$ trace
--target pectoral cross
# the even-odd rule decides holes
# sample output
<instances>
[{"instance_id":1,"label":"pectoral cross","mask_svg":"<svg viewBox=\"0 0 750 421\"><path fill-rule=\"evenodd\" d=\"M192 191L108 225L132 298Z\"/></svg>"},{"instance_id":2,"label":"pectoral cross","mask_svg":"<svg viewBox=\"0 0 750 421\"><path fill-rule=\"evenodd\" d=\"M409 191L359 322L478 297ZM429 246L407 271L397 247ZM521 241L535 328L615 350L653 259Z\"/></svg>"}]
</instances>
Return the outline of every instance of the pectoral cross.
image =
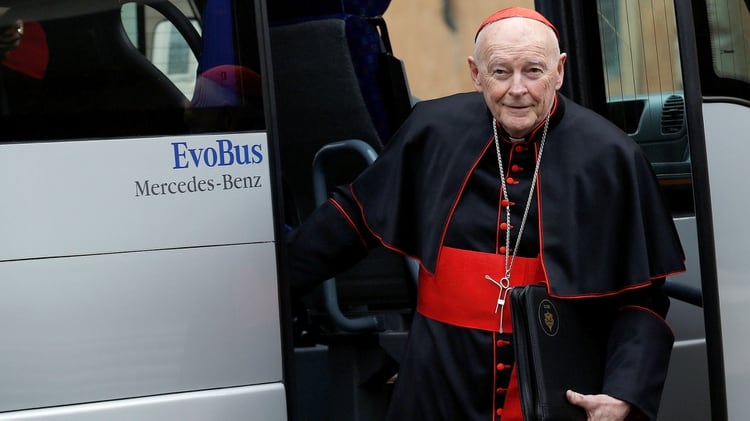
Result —
<instances>
[{"instance_id":1,"label":"pectoral cross","mask_svg":"<svg viewBox=\"0 0 750 421\"><path fill-rule=\"evenodd\" d=\"M485 275L485 279L493 283L499 287L499 291L496 304L495 313L496 314L500 311L500 320L499 333L503 333L503 323L504 307L506 302L507 294L510 289L510 284L508 276L504 276L499 282L495 280L489 275Z\"/></svg>"}]
</instances>

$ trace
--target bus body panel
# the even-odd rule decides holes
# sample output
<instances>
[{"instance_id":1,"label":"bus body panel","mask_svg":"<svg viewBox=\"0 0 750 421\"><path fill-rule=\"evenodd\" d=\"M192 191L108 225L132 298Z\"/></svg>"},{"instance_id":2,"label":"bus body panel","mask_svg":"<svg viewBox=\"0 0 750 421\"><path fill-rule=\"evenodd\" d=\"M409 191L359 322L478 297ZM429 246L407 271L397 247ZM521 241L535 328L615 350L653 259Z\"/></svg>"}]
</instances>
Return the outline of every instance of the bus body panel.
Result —
<instances>
[{"instance_id":1,"label":"bus body panel","mask_svg":"<svg viewBox=\"0 0 750 421\"><path fill-rule=\"evenodd\" d=\"M281 332L271 194L265 132L234 134L0 145L0 165L8 175L0 181L5 200L0 221L0 241L0 278L4 287L0 298L0 323L4 338L0 351L0 412L276 382L282 382Z\"/></svg>"},{"instance_id":2,"label":"bus body panel","mask_svg":"<svg viewBox=\"0 0 750 421\"><path fill-rule=\"evenodd\" d=\"M96 421L100 420L117 421L153 421L174 420L187 421L255 419L267 421L287 421L285 405L284 388L281 383L269 384L151 397L34 410L17 413L0 414L0 420L57 421Z\"/></svg>"},{"instance_id":3,"label":"bus body panel","mask_svg":"<svg viewBox=\"0 0 750 421\"><path fill-rule=\"evenodd\" d=\"M750 185L746 181L748 177L748 158L750 154L750 142L748 142L747 123L750 119L750 107L729 103L711 103L703 105L704 128L706 135L706 150L709 172L719 297L725 372L728 417L731 421L745 419L750 410L750 404L747 399L747 392L750 388L750 367L747 363L747 351L750 346L750 340L747 335L750 324L750 313L747 306L750 301L750 259L748 259L746 246L750 240L750 222L746 213L750 205Z\"/></svg>"},{"instance_id":4,"label":"bus body panel","mask_svg":"<svg viewBox=\"0 0 750 421\"><path fill-rule=\"evenodd\" d=\"M179 136L136 139L97 140L51 143L6 144L0 146L0 165L9 176L0 178L5 204L0 212L0 237L14 240L0 243L0 261L19 259L267 241L273 241L273 223L266 139L265 133L236 133L230 134Z\"/></svg>"},{"instance_id":5,"label":"bus body panel","mask_svg":"<svg viewBox=\"0 0 750 421\"><path fill-rule=\"evenodd\" d=\"M281 363L278 303L273 265L263 264L274 259L274 243L239 245L7 262L0 265L3 293L0 297L0 323L4 336L0 354L0 371L4 375L0 386L0 409L4 411L84 402L281 381Z\"/></svg>"},{"instance_id":6,"label":"bus body panel","mask_svg":"<svg viewBox=\"0 0 750 421\"><path fill-rule=\"evenodd\" d=\"M675 335L675 341L672 351L668 373L662 396L658 417L659 421L684 420L699 420L710 419L709 389L705 331L702 321L704 315L702 308L676 299L671 299L667 320ZM686 256L686 272L668 277L669 281L699 290L701 285L696 220L694 216L673 218ZM690 406L684 403L690 401Z\"/></svg>"}]
</instances>

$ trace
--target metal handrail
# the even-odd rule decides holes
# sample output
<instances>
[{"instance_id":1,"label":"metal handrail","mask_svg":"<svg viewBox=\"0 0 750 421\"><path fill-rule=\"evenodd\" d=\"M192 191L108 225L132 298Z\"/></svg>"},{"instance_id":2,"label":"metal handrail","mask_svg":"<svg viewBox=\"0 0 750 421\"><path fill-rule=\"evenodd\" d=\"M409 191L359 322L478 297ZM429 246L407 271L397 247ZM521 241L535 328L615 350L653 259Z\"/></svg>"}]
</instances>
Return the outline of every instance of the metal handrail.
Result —
<instances>
[{"instance_id":1,"label":"metal handrail","mask_svg":"<svg viewBox=\"0 0 750 421\"><path fill-rule=\"evenodd\" d=\"M317 205L324 203L328 197L328 192L325 173L321 163L325 157L331 154L346 150L357 152L366 160L368 165L375 161L378 155L370 145L360 139L351 139L331 143L324 146L317 152L313 160L312 178L314 199ZM351 318L343 314L339 305L335 277L325 281L322 285L325 308L335 325L342 330L351 332L374 331L383 331L385 327L385 317L381 315L373 315Z\"/></svg>"}]
</instances>

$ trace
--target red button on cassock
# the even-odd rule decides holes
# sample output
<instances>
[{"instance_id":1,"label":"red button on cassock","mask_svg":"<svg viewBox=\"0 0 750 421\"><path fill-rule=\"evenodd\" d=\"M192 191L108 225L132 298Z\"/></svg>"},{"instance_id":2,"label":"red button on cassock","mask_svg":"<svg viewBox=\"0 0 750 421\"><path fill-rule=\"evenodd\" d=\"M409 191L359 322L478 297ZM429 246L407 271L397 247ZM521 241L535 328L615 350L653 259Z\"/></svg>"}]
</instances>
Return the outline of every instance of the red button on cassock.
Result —
<instances>
[{"instance_id":1,"label":"red button on cassock","mask_svg":"<svg viewBox=\"0 0 750 421\"><path fill-rule=\"evenodd\" d=\"M498 363L496 367L498 371L502 371L507 369L511 366L502 363Z\"/></svg>"}]
</instances>

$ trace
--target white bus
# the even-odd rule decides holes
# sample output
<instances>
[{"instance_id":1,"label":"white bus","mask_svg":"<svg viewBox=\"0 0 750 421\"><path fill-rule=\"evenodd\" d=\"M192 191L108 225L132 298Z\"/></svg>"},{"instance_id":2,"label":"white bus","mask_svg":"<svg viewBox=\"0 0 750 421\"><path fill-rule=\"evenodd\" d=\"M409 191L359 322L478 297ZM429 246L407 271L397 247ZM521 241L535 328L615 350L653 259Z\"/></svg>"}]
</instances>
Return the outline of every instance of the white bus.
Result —
<instances>
[{"instance_id":1,"label":"white bus","mask_svg":"<svg viewBox=\"0 0 750 421\"><path fill-rule=\"evenodd\" d=\"M745 222L747 123L750 119L750 15L746 0L596 0L487 2L242 0L0 0L0 31L24 32L16 49L4 46L0 77L0 326L0 420L380 420L385 412L414 309L414 265L385 249L305 297L289 296L283 237L288 229L302 223L332 185L347 182L374 158L415 102L433 95L432 89L465 69L437 65L436 52L470 54L475 25L490 12L513 3L538 8L558 27L568 59L563 93L613 120L640 143L653 163L686 250L688 272L669 279L665 288L673 298L669 317L676 339L659 420L742 420L749 409L750 372L745 365L749 260L744 257L750 225ZM474 14L480 19L463 26L460 17ZM425 90L418 82L438 80Z\"/></svg>"}]
</instances>

